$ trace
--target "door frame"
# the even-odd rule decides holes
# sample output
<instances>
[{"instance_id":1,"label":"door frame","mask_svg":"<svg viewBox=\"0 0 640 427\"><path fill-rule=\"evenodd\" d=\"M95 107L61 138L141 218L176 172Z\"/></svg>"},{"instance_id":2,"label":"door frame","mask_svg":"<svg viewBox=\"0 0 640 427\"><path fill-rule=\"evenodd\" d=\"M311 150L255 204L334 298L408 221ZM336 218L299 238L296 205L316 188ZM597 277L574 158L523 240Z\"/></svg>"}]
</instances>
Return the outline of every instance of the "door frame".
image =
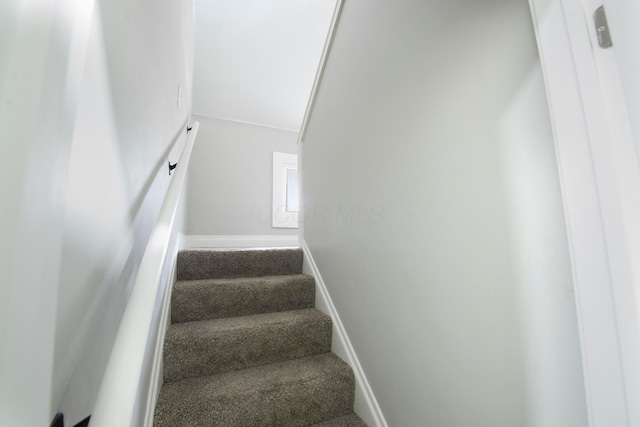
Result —
<instances>
[{"instance_id":1,"label":"door frame","mask_svg":"<svg viewBox=\"0 0 640 427\"><path fill-rule=\"evenodd\" d=\"M640 169L614 53L614 48L603 50L597 44L592 16L596 6L592 0L529 0L545 82L559 170L571 258L589 424L593 427L604 427L640 425L640 411L632 403L640 397L640 363L640 331L636 288L639 282L638 266L633 263L634 256L640 253Z\"/></svg>"}]
</instances>

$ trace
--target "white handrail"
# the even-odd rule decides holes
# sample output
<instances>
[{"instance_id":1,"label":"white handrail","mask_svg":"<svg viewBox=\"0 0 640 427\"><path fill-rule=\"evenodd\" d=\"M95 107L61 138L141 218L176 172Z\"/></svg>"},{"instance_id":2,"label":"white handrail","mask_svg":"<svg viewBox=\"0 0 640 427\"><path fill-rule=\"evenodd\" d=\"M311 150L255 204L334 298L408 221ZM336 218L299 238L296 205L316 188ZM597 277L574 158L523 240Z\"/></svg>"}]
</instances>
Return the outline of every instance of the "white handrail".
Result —
<instances>
[{"instance_id":1,"label":"white handrail","mask_svg":"<svg viewBox=\"0 0 640 427\"><path fill-rule=\"evenodd\" d=\"M163 202L157 223L153 230L141 262L134 286L121 321L98 395L90 423L92 427L135 427L136 407L139 397L139 391L150 337L153 333L152 326L154 316L161 308L156 305L159 284L162 278L163 267L169 247L178 205L185 185L187 171L193 145L200 123L195 122L191 130Z\"/></svg>"}]
</instances>

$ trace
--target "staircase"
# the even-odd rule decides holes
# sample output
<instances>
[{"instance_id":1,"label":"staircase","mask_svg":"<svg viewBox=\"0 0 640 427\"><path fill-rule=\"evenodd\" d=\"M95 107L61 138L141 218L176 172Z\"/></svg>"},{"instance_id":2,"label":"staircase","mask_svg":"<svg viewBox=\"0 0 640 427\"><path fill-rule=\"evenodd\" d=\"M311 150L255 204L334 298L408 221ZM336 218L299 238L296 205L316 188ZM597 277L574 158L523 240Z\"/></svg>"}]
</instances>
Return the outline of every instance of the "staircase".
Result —
<instances>
[{"instance_id":1,"label":"staircase","mask_svg":"<svg viewBox=\"0 0 640 427\"><path fill-rule=\"evenodd\" d=\"M207 426L294 426L359 427L367 425L353 412L355 382L351 368L331 352L332 321L329 317L315 309L315 283L312 277L301 274L303 254L301 249L245 249L241 250L189 250L178 253L178 280L174 287L171 304L171 323L166 335L164 350L164 382L155 410L154 427Z\"/></svg>"}]
</instances>

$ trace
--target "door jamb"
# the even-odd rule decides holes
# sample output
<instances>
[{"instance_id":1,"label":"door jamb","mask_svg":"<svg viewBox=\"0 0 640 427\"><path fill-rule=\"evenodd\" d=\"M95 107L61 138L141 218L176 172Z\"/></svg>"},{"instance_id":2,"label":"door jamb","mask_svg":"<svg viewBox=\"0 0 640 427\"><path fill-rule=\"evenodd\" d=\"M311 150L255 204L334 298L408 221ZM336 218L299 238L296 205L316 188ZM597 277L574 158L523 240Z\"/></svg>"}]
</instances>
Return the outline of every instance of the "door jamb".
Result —
<instances>
[{"instance_id":1,"label":"door jamb","mask_svg":"<svg viewBox=\"0 0 640 427\"><path fill-rule=\"evenodd\" d=\"M630 404L640 393L640 374L635 366L640 358L640 330L636 292L638 272L632 260L640 248L640 169L629 125L627 112L613 54L599 52L592 28L589 0L529 0L545 82L559 170L571 258L581 349L589 426L600 427L640 425L640 412Z\"/></svg>"}]
</instances>

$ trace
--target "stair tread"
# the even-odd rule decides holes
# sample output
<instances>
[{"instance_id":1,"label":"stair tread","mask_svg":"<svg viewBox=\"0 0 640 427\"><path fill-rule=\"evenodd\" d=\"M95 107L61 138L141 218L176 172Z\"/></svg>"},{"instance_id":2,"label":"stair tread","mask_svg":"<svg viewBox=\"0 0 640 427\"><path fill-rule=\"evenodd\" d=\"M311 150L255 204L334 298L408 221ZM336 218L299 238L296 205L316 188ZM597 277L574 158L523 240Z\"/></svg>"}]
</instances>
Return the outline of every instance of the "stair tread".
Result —
<instances>
[{"instance_id":1,"label":"stair tread","mask_svg":"<svg viewBox=\"0 0 640 427\"><path fill-rule=\"evenodd\" d=\"M187 322L170 325L167 332L167 336L181 333L183 331L189 331L194 334L203 335L203 338L216 333L254 328L273 324L292 323L296 323L316 320L331 321L329 316L314 308L293 310L288 311L264 313L252 315Z\"/></svg>"},{"instance_id":2,"label":"stair tread","mask_svg":"<svg viewBox=\"0 0 640 427\"><path fill-rule=\"evenodd\" d=\"M240 278L206 279L179 281L174 285L172 296L172 322L176 323L200 320L248 315L261 313L286 311L298 309L311 308L315 306L315 282L312 276L300 274Z\"/></svg>"},{"instance_id":3,"label":"stair tread","mask_svg":"<svg viewBox=\"0 0 640 427\"><path fill-rule=\"evenodd\" d=\"M291 274L285 274L261 276L236 277L230 278L216 278L194 279L187 279L177 280L175 284L183 286L195 286L201 284L220 286L225 285L236 286L245 284L248 285L253 285L263 283L279 282L285 279L290 279L298 277L308 278L312 278L312 276L301 273L295 273Z\"/></svg>"},{"instance_id":4,"label":"stair tread","mask_svg":"<svg viewBox=\"0 0 640 427\"><path fill-rule=\"evenodd\" d=\"M353 412L354 378L350 367L331 352L323 354L203 377L188 379L163 385L156 408L154 426L187 426L198 425L221 426L279 425L304 426Z\"/></svg>"},{"instance_id":5,"label":"stair tread","mask_svg":"<svg viewBox=\"0 0 640 427\"><path fill-rule=\"evenodd\" d=\"M171 382L186 378L201 376L263 364L304 357L329 352L331 345L331 318L316 309L297 310L174 324L169 327L165 338L164 359L164 381Z\"/></svg>"},{"instance_id":6,"label":"stair tread","mask_svg":"<svg viewBox=\"0 0 640 427\"><path fill-rule=\"evenodd\" d=\"M301 248L247 248L245 249L228 249L224 250L198 249L182 250L178 253L177 266L177 280L190 280L212 278L223 278L248 277L288 274L302 274L302 265L303 253Z\"/></svg>"},{"instance_id":7,"label":"stair tread","mask_svg":"<svg viewBox=\"0 0 640 427\"><path fill-rule=\"evenodd\" d=\"M359 416L353 413L325 421L315 424L311 427L367 427L367 425Z\"/></svg>"}]
</instances>

